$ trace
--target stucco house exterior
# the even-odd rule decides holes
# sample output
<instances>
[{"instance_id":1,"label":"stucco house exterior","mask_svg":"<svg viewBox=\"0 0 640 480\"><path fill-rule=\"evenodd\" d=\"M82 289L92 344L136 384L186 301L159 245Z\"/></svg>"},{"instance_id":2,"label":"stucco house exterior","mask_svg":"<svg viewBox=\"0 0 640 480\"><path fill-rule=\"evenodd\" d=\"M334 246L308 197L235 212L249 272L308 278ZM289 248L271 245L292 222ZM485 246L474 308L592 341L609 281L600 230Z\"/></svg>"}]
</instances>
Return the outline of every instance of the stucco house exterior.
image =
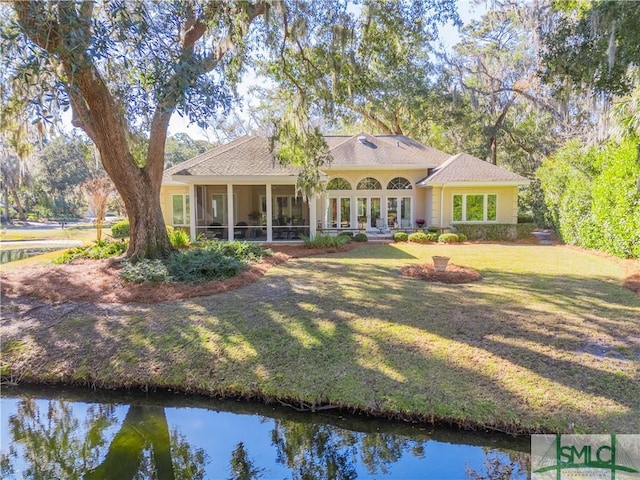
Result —
<instances>
[{"instance_id":1,"label":"stucco house exterior","mask_svg":"<svg viewBox=\"0 0 640 480\"><path fill-rule=\"evenodd\" d=\"M354 136L325 136L332 158L332 162L321 169L326 185L325 191L306 200L296 190L298 167L280 165L269 150L268 139L255 136L244 136L165 170L161 192L162 210L167 224L188 229L193 239L201 235L223 239L236 238L268 242L298 239L301 234L314 236L318 231L337 233L343 230L363 230L371 234L385 235L395 230L412 231L424 221L426 227L445 229L464 223L516 224L517 220L519 187L530 183L524 177L464 153L450 155L401 135L373 135L362 133Z\"/></svg>"}]
</instances>

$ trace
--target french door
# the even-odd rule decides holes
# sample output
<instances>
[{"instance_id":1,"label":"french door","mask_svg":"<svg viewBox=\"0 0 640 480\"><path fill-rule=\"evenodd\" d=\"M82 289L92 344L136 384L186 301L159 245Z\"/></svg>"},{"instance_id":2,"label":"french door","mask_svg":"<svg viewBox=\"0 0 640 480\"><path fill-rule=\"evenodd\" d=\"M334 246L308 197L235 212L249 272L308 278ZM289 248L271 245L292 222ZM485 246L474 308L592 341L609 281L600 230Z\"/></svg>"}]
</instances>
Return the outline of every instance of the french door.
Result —
<instances>
[{"instance_id":1,"label":"french door","mask_svg":"<svg viewBox=\"0 0 640 480\"><path fill-rule=\"evenodd\" d=\"M406 228L411 226L412 211L411 204L411 197L387 197L387 223L389 228Z\"/></svg>"},{"instance_id":2,"label":"french door","mask_svg":"<svg viewBox=\"0 0 640 480\"><path fill-rule=\"evenodd\" d=\"M381 197L360 197L357 199L358 209L358 224L364 223L369 228L376 228L377 226L376 220L381 218Z\"/></svg>"}]
</instances>

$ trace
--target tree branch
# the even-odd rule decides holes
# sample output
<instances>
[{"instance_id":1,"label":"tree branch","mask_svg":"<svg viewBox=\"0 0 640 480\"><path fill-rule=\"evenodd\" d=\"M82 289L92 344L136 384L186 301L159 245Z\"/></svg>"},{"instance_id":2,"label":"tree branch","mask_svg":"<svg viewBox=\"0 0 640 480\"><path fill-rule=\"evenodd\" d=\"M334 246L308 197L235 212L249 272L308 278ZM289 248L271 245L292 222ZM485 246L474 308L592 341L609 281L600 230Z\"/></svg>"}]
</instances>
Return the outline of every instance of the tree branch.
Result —
<instances>
[{"instance_id":1,"label":"tree branch","mask_svg":"<svg viewBox=\"0 0 640 480\"><path fill-rule=\"evenodd\" d=\"M234 45L231 32L225 38L221 40L217 46L207 58L206 56L202 63L203 69L203 73L207 73L213 70L223 58L225 54L233 49ZM253 21L258 17L264 14L266 10L267 4L267 0L262 0L253 5L243 2L243 4L246 9L247 19L245 23L240 25L240 33L244 35Z\"/></svg>"},{"instance_id":2,"label":"tree branch","mask_svg":"<svg viewBox=\"0 0 640 480\"><path fill-rule=\"evenodd\" d=\"M168 79L163 88L160 97L161 99L154 112L150 128L150 138L145 169L151 177L160 182L164 166L164 151L169 122L184 90L179 85L181 78L180 67L178 72ZM207 30L206 22L201 18L196 18L192 10L185 22L181 40L182 46L179 63L185 65L194 62L194 45L204 36ZM211 54L199 61L198 74L204 74L213 70L228 52L234 49L233 36L231 30L218 44ZM267 1L262 0L253 5L243 1L241 7L248 18L238 26L241 37L245 35L252 22L266 11ZM196 81L196 77L190 80Z\"/></svg>"},{"instance_id":3,"label":"tree branch","mask_svg":"<svg viewBox=\"0 0 640 480\"><path fill-rule=\"evenodd\" d=\"M394 133L391 128L381 120L363 109L357 107L353 107L354 111L360 114L366 119L378 127L384 134L388 134L390 135Z\"/></svg>"},{"instance_id":4,"label":"tree branch","mask_svg":"<svg viewBox=\"0 0 640 480\"><path fill-rule=\"evenodd\" d=\"M47 16L38 14L42 11L43 5L38 2L22 1L15 1L13 5L18 18L19 23L22 27L27 35L39 46L49 53L53 54L55 50L60 44L59 24L49 19L42 21L40 19Z\"/></svg>"}]
</instances>

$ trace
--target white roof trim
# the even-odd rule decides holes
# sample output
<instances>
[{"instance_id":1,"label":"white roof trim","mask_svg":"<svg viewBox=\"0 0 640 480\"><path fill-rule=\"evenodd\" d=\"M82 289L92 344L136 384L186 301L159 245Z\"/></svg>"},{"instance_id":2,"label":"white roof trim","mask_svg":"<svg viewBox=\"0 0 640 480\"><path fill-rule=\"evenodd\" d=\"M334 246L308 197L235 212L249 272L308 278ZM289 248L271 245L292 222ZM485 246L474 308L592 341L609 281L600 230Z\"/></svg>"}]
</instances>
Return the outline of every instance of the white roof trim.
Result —
<instances>
[{"instance_id":1,"label":"white roof trim","mask_svg":"<svg viewBox=\"0 0 640 480\"><path fill-rule=\"evenodd\" d=\"M485 187L508 186L527 186L531 183L528 179L527 181L468 181L446 182L431 182L427 183L423 181L417 184L418 187L428 188L429 187L444 187L442 186L451 187L449 186L458 187Z\"/></svg>"},{"instance_id":2,"label":"white roof trim","mask_svg":"<svg viewBox=\"0 0 640 480\"><path fill-rule=\"evenodd\" d=\"M216 184L221 183L226 184L230 183L237 184L254 184L277 183L295 184L298 177L296 173L291 175L264 175L242 176L225 176L211 175L203 176L181 175L172 175L170 179L181 184Z\"/></svg>"},{"instance_id":3,"label":"white roof trim","mask_svg":"<svg viewBox=\"0 0 640 480\"><path fill-rule=\"evenodd\" d=\"M423 165L409 164L381 165L377 164L367 165L353 165L335 164L331 163L330 165L324 165L320 168L322 171L339 170L346 170L353 171L357 170L365 172L377 170L389 171L398 170L416 170L425 172L429 169L438 167L437 164L430 165L422 164Z\"/></svg>"}]
</instances>

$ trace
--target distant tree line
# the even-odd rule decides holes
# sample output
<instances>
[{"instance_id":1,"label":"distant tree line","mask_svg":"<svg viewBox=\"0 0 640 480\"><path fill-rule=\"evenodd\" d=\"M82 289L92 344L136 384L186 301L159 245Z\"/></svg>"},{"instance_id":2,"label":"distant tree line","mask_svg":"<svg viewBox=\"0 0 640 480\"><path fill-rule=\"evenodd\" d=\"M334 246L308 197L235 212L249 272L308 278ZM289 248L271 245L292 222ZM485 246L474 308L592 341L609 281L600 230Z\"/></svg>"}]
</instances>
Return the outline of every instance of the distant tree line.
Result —
<instances>
[{"instance_id":1,"label":"distant tree line","mask_svg":"<svg viewBox=\"0 0 640 480\"><path fill-rule=\"evenodd\" d=\"M90 216L95 217L96 213L95 204L92 200L98 192L96 180L108 178L100 161L99 155L88 137L72 133L60 133L38 141L36 147L22 159L9 148L4 148L0 171L3 193L10 207L8 211L3 208L3 218L9 213L9 221L13 219L32 221L57 218ZM212 145L203 140L194 140L184 133L178 133L167 138L166 163L167 168L206 151ZM116 192L113 188L106 207L108 211L117 215L125 215L124 205Z\"/></svg>"}]
</instances>

